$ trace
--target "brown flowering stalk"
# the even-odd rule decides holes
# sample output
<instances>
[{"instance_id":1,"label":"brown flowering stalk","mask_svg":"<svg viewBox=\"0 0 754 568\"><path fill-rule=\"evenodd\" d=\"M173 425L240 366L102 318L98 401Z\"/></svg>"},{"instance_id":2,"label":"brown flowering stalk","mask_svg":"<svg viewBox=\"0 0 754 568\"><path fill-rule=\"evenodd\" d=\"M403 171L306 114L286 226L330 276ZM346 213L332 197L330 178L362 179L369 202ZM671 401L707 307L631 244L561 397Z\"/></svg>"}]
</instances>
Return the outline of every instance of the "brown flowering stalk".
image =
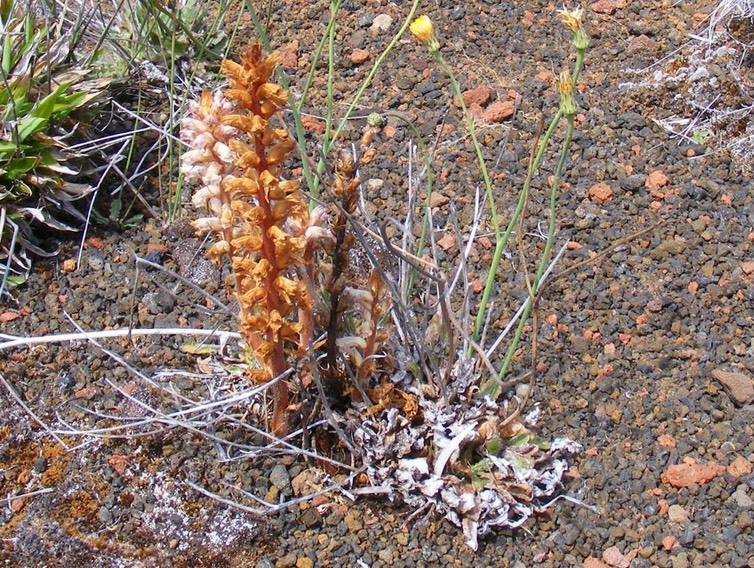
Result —
<instances>
[{"instance_id":1,"label":"brown flowering stalk","mask_svg":"<svg viewBox=\"0 0 754 568\"><path fill-rule=\"evenodd\" d=\"M249 371L250 378L258 382L266 382L285 373L290 367L289 354L300 354L311 336L310 321L311 298L306 284L293 276L295 267L304 263L306 237L299 228L309 226L308 212L297 181L281 179L280 167L295 145L285 128L274 128L270 121L287 103L287 91L270 80L278 60L277 53L264 57L260 43L254 43L243 53L240 63L224 60L222 70L229 80L229 86L224 95L211 96L205 92L199 104L190 109L193 116L184 121L182 136L193 148L184 157L183 170L189 178L198 179L203 185L193 198L194 205L203 205L210 215L193 223L200 233L213 231L220 237L207 254L212 258L230 257L235 283L235 291L241 307L240 330L260 368ZM280 379L271 388L273 405L272 430L279 435L288 430L289 384Z\"/></svg>"},{"instance_id":2,"label":"brown flowering stalk","mask_svg":"<svg viewBox=\"0 0 754 568\"><path fill-rule=\"evenodd\" d=\"M365 381L376 371L375 358L386 337L379 324L387 311L387 295L378 272L373 269L365 286L362 277L349 271L349 261L354 240L349 228L349 217L354 213L359 192L360 179L357 172L359 166L367 164L374 155L374 149L367 148L368 140L362 140L362 153L356 161L348 151L341 152L335 166L333 192L340 205L333 223L332 232L334 239L331 256L331 270L325 286L330 303L325 346L327 367L325 376L330 393L338 398L350 393L358 397L366 393ZM338 362L341 354L346 356L356 371L351 377L355 384L349 384L343 371Z\"/></svg>"}]
</instances>

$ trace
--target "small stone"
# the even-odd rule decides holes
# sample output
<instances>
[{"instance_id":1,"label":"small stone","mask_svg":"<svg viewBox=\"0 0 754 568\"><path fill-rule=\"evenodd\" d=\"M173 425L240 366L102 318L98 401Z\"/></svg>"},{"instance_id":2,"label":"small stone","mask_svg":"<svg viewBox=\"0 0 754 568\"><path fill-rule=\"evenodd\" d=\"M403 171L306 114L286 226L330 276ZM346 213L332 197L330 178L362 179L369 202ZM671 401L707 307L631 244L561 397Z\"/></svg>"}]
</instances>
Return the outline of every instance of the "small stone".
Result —
<instances>
[{"instance_id":1,"label":"small stone","mask_svg":"<svg viewBox=\"0 0 754 568\"><path fill-rule=\"evenodd\" d=\"M269 480L276 488L282 492L290 489L291 479L286 467L282 465L277 465L272 468L269 476Z\"/></svg>"},{"instance_id":2,"label":"small stone","mask_svg":"<svg viewBox=\"0 0 754 568\"><path fill-rule=\"evenodd\" d=\"M668 510L668 517L671 522L676 523L682 524L688 522L688 517L687 513L685 509L679 505L675 504L670 506Z\"/></svg>"},{"instance_id":3,"label":"small stone","mask_svg":"<svg viewBox=\"0 0 754 568\"><path fill-rule=\"evenodd\" d=\"M515 109L515 105L513 101L509 101L497 101L489 105L485 111L484 109L483 116L484 120L490 123L497 123L502 122L512 117Z\"/></svg>"},{"instance_id":4,"label":"small stone","mask_svg":"<svg viewBox=\"0 0 754 568\"><path fill-rule=\"evenodd\" d=\"M747 511L743 511L737 518L735 524L736 527L742 530L746 530L750 528L754 522L751 517L750 513Z\"/></svg>"},{"instance_id":5,"label":"small stone","mask_svg":"<svg viewBox=\"0 0 754 568\"><path fill-rule=\"evenodd\" d=\"M454 247L455 245L455 237L451 234L446 234L441 238L437 241L437 245L441 248L446 251Z\"/></svg>"},{"instance_id":6,"label":"small stone","mask_svg":"<svg viewBox=\"0 0 754 568\"><path fill-rule=\"evenodd\" d=\"M76 260L74 259L66 259L63 263L63 270L67 272L72 272L76 270Z\"/></svg>"},{"instance_id":7,"label":"small stone","mask_svg":"<svg viewBox=\"0 0 754 568\"><path fill-rule=\"evenodd\" d=\"M677 442L672 436L666 435L660 435L657 440L660 447L672 448L676 447Z\"/></svg>"},{"instance_id":8,"label":"small stone","mask_svg":"<svg viewBox=\"0 0 754 568\"><path fill-rule=\"evenodd\" d=\"M639 549L639 556L646 559L650 558L655 552L655 547L651 545L649 545Z\"/></svg>"},{"instance_id":9,"label":"small stone","mask_svg":"<svg viewBox=\"0 0 754 568\"><path fill-rule=\"evenodd\" d=\"M632 174L622 179L619 183L621 188L627 191L635 191L641 188L646 183L647 176L643 174Z\"/></svg>"},{"instance_id":10,"label":"small stone","mask_svg":"<svg viewBox=\"0 0 754 568\"><path fill-rule=\"evenodd\" d=\"M732 463L728 466L727 471L731 476L738 478L743 477L752 473L752 464L744 457L739 455Z\"/></svg>"},{"instance_id":11,"label":"small stone","mask_svg":"<svg viewBox=\"0 0 754 568\"><path fill-rule=\"evenodd\" d=\"M754 401L754 383L748 374L726 371L716 369L711 372L713 377L721 383L733 401L739 404L748 404Z\"/></svg>"},{"instance_id":12,"label":"small stone","mask_svg":"<svg viewBox=\"0 0 754 568\"><path fill-rule=\"evenodd\" d=\"M440 207L448 203L449 199L445 196L437 192L432 192L430 199L430 208Z\"/></svg>"},{"instance_id":13,"label":"small stone","mask_svg":"<svg viewBox=\"0 0 754 568\"><path fill-rule=\"evenodd\" d=\"M674 536L670 535L663 537L662 541L662 545L665 550L665 551L669 551L676 545L677 541L677 540Z\"/></svg>"},{"instance_id":14,"label":"small stone","mask_svg":"<svg viewBox=\"0 0 754 568\"><path fill-rule=\"evenodd\" d=\"M350 60L353 64L358 65L365 62L370 58L371 54L369 50L357 48L352 51L350 56Z\"/></svg>"},{"instance_id":15,"label":"small stone","mask_svg":"<svg viewBox=\"0 0 754 568\"><path fill-rule=\"evenodd\" d=\"M358 518L358 513L350 512L346 514L343 520L347 528L350 533L355 533L359 531L363 528L363 524Z\"/></svg>"},{"instance_id":16,"label":"small stone","mask_svg":"<svg viewBox=\"0 0 754 568\"><path fill-rule=\"evenodd\" d=\"M676 256L682 254L685 250L686 246L684 242L680 240L672 239L667 239L661 243L657 248L658 253L666 253L670 255Z\"/></svg>"},{"instance_id":17,"label":"small stone","mask_svg":"<svg viewBox=\"0 0 754 568\"><path fill-rule=\"evenodd\" d=\"M396 82L396 86L401 90L407 91L412 89L414 87L415 81L413 77L405 75L402 75L397 78Z\"/></svg>"},{"instance_id":18,"label":"small stone","mask_svg":"<svg viewBox=\"0 0 754 568\"><path fill-rule=\"evenodd\" d=\"M296 562L296 568L312 568L314 567L314 563L310 558L306 557L299 557Z\"/></svg>"},{"instance_id":19,"label":"small stone","mask_svg":"<svg viewBox=\"0 0 754 568\"><path fill-rule=\"evenodd\" d=\"M112 513L109 508L103 505L99 508L98 513L98 517L101 523L105 525L110 525L113 521L113 517Z\"/></svg>"},{"instance_id":20,"label":"small stone","mask_svg":"<svg viewBox=\"0 0 754 568\"><path fill-rule=\"evenodd\" d=\"M311 131L318 134L323 134L325 130L326 126L325 122L323 121L307 115L301 115L301 123L304 129Z\"/></svg>"},{"instance_id":21,"label":"small stone","mask_svg":"<svg viewBox=\"0 0 754 568\"><path fill-rule=\"evenodd\" d=\"M48 462L46 458L40 457L35 460L33 466L34 471L39 474L43 473L48 467Z\"/></svg>"},{"instance_id":22,"label":"small stone","mask_svg":"<svg viewBox=\"0 0 754 568\"><path fill-rule=\"evenodd\" d=\"M370 32L377 33L387 31L390 27L392 23L392 17L386 14L380 14L374 18L370 27Z\"/></svg>"},{"instance_id":23,"label":"small stone","mask_svg":"<svg viewBox=\"0 0 754 568\"><path fill-rule=\"evenodd\" d=\"M748 494L743 491L739 489L734 492L731 496L732 499L734 499L738 507L748 510L754 508L754 501Z\"/></svg>"},{"instance_id":24,"label":"small stone","mask_svg":"<svg viewBox=\"0 0 754 568\"><path fill-rule=\"evenodd\" d=\"M613 197L613 192L609 185L600 181L589 189L589 197L592 201L596 201L598 203L605 203Z\"/></svg>"},{"instance_id":25,"label":"small stone","mask_svg":"<svg viewBox=\"0 0 754 568\"><path fill-rule=\"evenodd\" d=\"M740 263L741 270L746 274L748 275L754 273L754 261L745 261Z\"/></svg>"},{"instance_id":26,"label":"small stone","mask_svg":"<svg viewBox=\"0 0 754 568\"><path fill-rule=\"evenodd\" d=\"M294 553L290 553L280 558L279 558L275 564L275 568L292 568L296 565L297 559L296 555Z\"/></svg>"},{"instance_id":27,"label":"small stone","mask_svg":"<svg viewBox=\"0 0 754 568\"><path fill-rule=\"evenodd\" d=\"M378 552L378 557L384 562L389 565L393 563L394 559L394 555L392 550L388 549L383 549Z\"/></svg>"},{"instance_id":28,"label":"small stone","mask_svg":"<svg viewBox=\"0 0 754 568\"><path fill-rule=\"evenodd\" d=\"M632 560L634 559L638 552L638 550L634 550L624 555L615 545L603 551L602 560L609 566L615 568L630 568Z\"/></svg>"},{"instance_id":29,"label":"small stone","mask_svg":"<svg viewBox=\"0 0 754 568\"><path fill-rule=\"evenodd\" d=\"M462 93L463 100L467 107L472 104L483 106L488 102L491 96L491 92L489 88L485 86L481 86L474 89L468 90ZM456 99L454 102L455 106L460 107L460 102Z\"/></svg>"},{"instance_id":30,"label":"small stone","mask_svg":"<svg viewBox=\"0 0 754 568\"><path fill-rule=\"evenodd\" d=\"M669 181L667 177L662 170L656 170L651 172L645 181L644 186L651 190L655 190L659 189L668 185Z\"/></svg>"},{"instance_id":31,"label":"small stone","mask_svg":"<svg viewBox=\"0 0 754 568\"><path fill-rule=\"evenodd\" d=\"M294 69L298 66L298 59L299 43L296 39L284 46L279 52L280 54L280 66L287 67Z\"/></svg>"},{"instance_id":32,"label":"small stone","mask_svg":"<svg viewBox=\"0 0 754 568\"><path fill-rule=\"evenodd\" d=\"M675 487L687 487L693 484L703 484L708 482L718 476L723 474L725 468L713 462L705 464L697 463L692 460L689 460L681 464L670 465L665 473L661 474L661 480Z\"/></svg>"},{"instance_id":33,"label":"small stone","mask_svg":"<svg viewBox=\"0 0 754 568\"><path fill-rule=\"evenodd\" d=\"M292 481L291 484L294 495L300 496L309 494L321 489L320 480L320 475L315 470L307 469L298 474Z\"/></svg>"},{"instance_id":34,"label":"small stone","mask_svg":"<svg viewBox=\"0 0 754 568\"><path fill-rule=\"evenodd\" d=\"M584 561L581 568L609 568L608 564L607 564L596 558L592 557L587 557Z\"/></svg>"},{"instance_id":35,"label":"small stone","mask_svg":"<svg viewBox=\"0 0 754 568\"><path fill-rule=\"evenodd\" d=\"M87 259L88 263L90 269L94 271L99 271L103 269L105 265L105 261L103 255L100 253L93 253L88 255Z\"/></svg>"},{"instance_id":36,"label":"small stone","mask_svg":"<svg viewBox=\"0 0 754 568\"><path fill-rule=\"evenodd\" d=\"M617 8L617 4L615 0L599 0L590 6L592 11L596 13L601 14L611 15L615 12Z\"/></svg>"},{"instance_id":37,"label":"small stone","mask_svg":"<svg viewBox=\"0 0 754 568\"><path fill-rule=\"evenodd\" d=\"M688 568L689 564L688 556L684 551L675 557L672 561L672 568Z\"/></svg>"},{"instance_id":38,"label":"small stone","mask_svg":"<svg viewBox=\"0 0 754 568\"><path fill-rule=\"evenodd\" d=\"M485 111L482 106L476 103L472 103L467 107L470 114L475 117L484 119L484 115Z\"/></svg>"}]
</instances>

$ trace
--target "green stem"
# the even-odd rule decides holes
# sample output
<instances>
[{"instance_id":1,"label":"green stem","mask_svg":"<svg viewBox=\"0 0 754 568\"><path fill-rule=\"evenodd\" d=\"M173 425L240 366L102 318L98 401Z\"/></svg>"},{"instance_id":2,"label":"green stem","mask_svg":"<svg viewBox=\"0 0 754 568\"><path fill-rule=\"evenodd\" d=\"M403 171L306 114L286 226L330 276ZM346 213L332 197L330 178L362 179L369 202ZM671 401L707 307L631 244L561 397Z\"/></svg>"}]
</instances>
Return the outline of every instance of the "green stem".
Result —
<instances>
[{"instance_id":1,"label":"green stem","mask_svg":"<svg viewBox=\"0 0 754 568\"><path fill-rule=\"evenodd\" d=\"M500 224L491 181L476 133L472 116L467 108L458 83L453 72L446 63L440 52L436 50L434 54L436 59L450 79L454 92L460 103L474 147L485 187L487 198L490 206L491 220L495 237L496 245L479 308L472 337L473 342L478 339L497 270L502 254L513 226L513 222L510 223L505 235L501 239ZM467 351L467 356L472 356L472 348L470 344ZM520 200L520 207L523 207L523 200Z\"/></svg>"},{"instance_id":2,"label":"green stem","mask_svg":"<svg viewBox=\"0 0 754 568\"><path fill-rule=\"evenodd\" d=\"M546 269L553 246L556 227L556 211L557 193L562 175L570 150L570 146L574 129L574 116L566 116L567 122L567 129L560 156L554 176L550 196L548 232L543 254L538 267L526 306L516 329L512 342L509 347L502 365L498 378L491 378L482 388L481 392L495 399L500 393L500 385L507 373L527 322L533 306L534 299L540 287L542 276ZM556 117L558 121L563 114L559 111Z\"/></svg>"},{"instance_id":3,"label":"green stem","mask_svg":"<svg viewBox=\"0 0 754 568\"><path fill-rule=\"evenodd\" d=\"M333 119L333 83L335 72L334 66L335 60L334 44L335 36L335 25L328 25L327 43L328 47L328 70L326 88L326 101L325 130L323 135L322 144L323 149L330 147L330 136ZM335 22L341 2L341 0L331 2L331 18L330 22ZM317 197L318 189L316 186L312 196ZM310 208L313 208L315 204L313 199L310 204Z\"/></svg>"},{"instance_id":4,"label":"green stem","mask_svg":"<svg viewBox=\"0 0 754 568\"><path fill-rule=\"evenodd\" d=\"M472 339L476 342L481 332L486 308L501 258L503 252L523 210L529 190L533 174L539 167L544 156L545 150L550 139L562 116L560 109L551 122L540 143L534 160L531 165L523 188L520 193L516 208L510 220L502 237L496 244L490 269L482 298L480 302ZM472 352L470 346L467 351L467 356L471 356Z\"/></svg>"},{"instance_id":5,"label":"green stem","mask_svg":"<svg viewBox=\"0 0 754 568\"><path fill-rule=\"evenodd\" d=\"M472 341L477 341L481 333L485 318L486 310L495 280L502 254L506 248L509 238L523 210L533 174L539 167L543 158L545 149L556 127L563 115L560 109L549 126L541 142L536 156L533 162L521 193L515 210L502 237L498 236L500 231L496 231L496 244L486 282L480 302L472 336ZM585 50L577 50L576 57L576 63L573 75L573 83L577 83L583 65ZM493 226L495 223L496 212L490 191L489 199L493 215ZM467 349L467 358L473 354L473 349L470 345Z\"/></svg>"},{"instance_id":6,"label":"green stem","mask_svg":"<svg viewBox=\"0 0 754 568\"><path fill-rule=\"evenodd\" d=\"M332 143L337 139L345 126L359 101L381 66L384 60L407 30L412 19L419 5L419 0L414 0L410 10L401 28L388 45L381 53L378 57L369 73L354 96L345 113L331 137L330 142L327 146L323 145L319 160L316 169L316 176L310 189L312 195L316 196L326 160L332 147Z\"/></svg>"}]
</instances>

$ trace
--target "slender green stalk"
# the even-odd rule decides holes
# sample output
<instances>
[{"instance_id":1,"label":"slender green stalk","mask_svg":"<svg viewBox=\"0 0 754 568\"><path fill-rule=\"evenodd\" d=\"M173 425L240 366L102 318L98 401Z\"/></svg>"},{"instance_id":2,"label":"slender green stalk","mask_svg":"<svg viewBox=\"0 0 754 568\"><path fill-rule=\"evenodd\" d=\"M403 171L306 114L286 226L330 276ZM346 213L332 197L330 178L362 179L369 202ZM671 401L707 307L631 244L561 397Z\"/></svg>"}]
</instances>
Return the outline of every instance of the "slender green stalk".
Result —
<instances>
[{"instance_id":1,"label":"slender green stalk","mask_svg":"<svg viewBox=\"0 0 754 568\"><path fill-rule=\"evenodd\" d=\"M335 62L335 25L328 26L327 47L328 45L328 70L326 88L326 101L325 130L323 135L322 144L322 148L330 148L330 136L333 119L333 84L335 72L334 64ZM341 0L331 1L331 22L337 21L337 13L340 7ZM315 203L312 199L310 202L310 208L314 207Z\"/></svg>"},{"instance_id":2,"label":"slender green stalk","mask_svg":"<svg viewBox=\"0 0 754 568\"><path fill-rule=\"evenodd\" d=\"M545 150L550 139L562 116L560 110L553 119L543 137L541 141L535 158L530 167L530 171L524 183L524 187L520 193L516 208L501 238L497 240L490 268L480 304L472 337L476 341L481 332L486 308L503 252L523 210L529 190L533 174L539 167L543 159ZM471 356L471 347L466 355Z\"/></svg>"},{"instance_id":3,"label":"slender green stalk","mask_svg":"<svg viewBox=\"0 0 754 568\"><path fill-rule=\"evenodd\" d=\"M532 309L534 300L540 285L542 277L548 264L554 241L556 226L556 212L557 194L562 173L570 151L570 145L574 129L574 116L566 116L567 122L567 128L561 151L560 158L555 172L550 194L548 230L547 238L540 263L532 285L528 302L521 317L497 378L492 378L483 385L481 392L495 399L500 393L500 385L507 373ZM553 124L557 124L562 116L562 112L559 111Z\"/></svg>"},{"instance_id":4,"label":"slender green stalk","mask_svg":"<svg viewBox=\"0 0 754 568\"><path fill-rule=\"evenodd\" d=\"M501 257L514 223L512 220L505 235L501 237L500 224L491 181L476 133L473 118L467 108L458 83L454 74L443 58L440 50L434 50L433 54L440 65L449 78L455 94L459 101L466 121L466 125L473 143L490 208L491 220L495 237L496 245L482 297L479 306L473 333L472 340L477 342L482 326L487 306ZM473 348L470 344L466 355L471 357ZM523 206L523 199L520 198L518 212Z\"/></svg>"},{"instance_id":5,"label":"slender green stalk","mask_svg":"<svg viewBox=\"0 0 754 568\"><path fill-rule=\"evenodd\" d=\"M472 140L487 196L490 205L491 219L496 240L500 239L500 228L498 215L494 199L494 194L491 181L483 154L476 133L473 117L469 111L464 101L460 87L452 71L445 61L439 50L434 52L435 58L448 76L456 96L459 101L462 111L466 121L466 125Z\"/></svg>"},{"instance_id":6,"label":"slender green stalk","mask_svg":"<svg viewBox=\"0 0 754 568\"><path fill-rule=\"evenodd\" d=\"M567 123L566 135L561 148L561 153L551 188L548 233L542 257L530 291L530 294L501 368L497 377L492 377L482 386L481 393L496 398L500 393L500 386L509 369L533 306L534 300L541 284L541 280L548 264L555 236L555 211L558 187L570 148L574 127L574 120L577 109L574 93L574 87L577 83L583 65L583 61L588 39L580 26L574 32L574 45L576 49L576 65L570 77L567 73L562 75L559 86L560 96L560 107L540 144L537 156L531 165L522 197L528 196L528 185L534 172L538 168L546 146L554 130L561 118L565 116Z\"/></svg>"},{"instance_id":7,"label":"slender green stalk","mask_svg":"<svg viewBox=\"0 0 754 568\"><path fill-rule=\"evenodd\" d=\"M168 206L167 215L168 220L172 222L174 214L180 209L180 194L175 194L172 188L170 181L168 181L167 188L167 202ZM175 68L175 63L177 58L171 56L169 64L169 90L171 101L175 93L175 79L176 75ZM174 160L175 159L173 142L171 137L166 137L168 160L168 171L172 172L181 168L176 168ZM173 133L175 126L173 122L175 116L173 112L168 112L168 131ZM171 53L175 53L176 47L176 31L173 27L171 38ZM174 23L176 22L175 11L173 7L171 15ZM158 181L162 186L162 175L157 175Z\"/></svg>"},{"instance_id":8,"label":"slender green stalk","mask_svg":"<svg viewBox=\"0 0 754 568\"><path fill-rule=\"evenodd\" d=\"M386 47L377 58L372 68L351 101L344 115L340 120L337 127L332 135L330 144L323 146L316 170L317 175L314 181L314 185L310 187L310 191L315 198L318 194L318 189L321 177L325 166L326 160L332 147L332 142L337 140L363 94L370 85L380 67L385 59L409 27L411 20L419 5L419 0L414 0L407 16L402 26Z\"/></svg>"}]
</instances>

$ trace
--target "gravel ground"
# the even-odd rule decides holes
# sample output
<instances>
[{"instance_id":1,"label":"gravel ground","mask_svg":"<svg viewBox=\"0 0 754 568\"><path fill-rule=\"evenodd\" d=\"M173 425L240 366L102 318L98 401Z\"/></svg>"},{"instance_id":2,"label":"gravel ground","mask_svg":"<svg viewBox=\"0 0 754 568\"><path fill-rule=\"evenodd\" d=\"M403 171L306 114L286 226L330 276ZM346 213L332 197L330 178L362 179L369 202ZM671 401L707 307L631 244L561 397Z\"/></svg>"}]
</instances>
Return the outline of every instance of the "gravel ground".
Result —
<instances>
[{"instance_id":1,"label":"gravel ground","mask_svg":"<svg viewBox=\"0 0 754 568\"><path fill-rule=\"evenodd\" d=\"M699 33L710 2L598 1L587 14L592 41L579 89L581 106L574 155L559 202L560 242L575 242L561 263L564 269L661 220L659 227L552 285L540 306L540 375L533 401L542 409L539 430L545 437L568 436L586 447L568 472L565 492L585 505L563 500L516 532L502 531L482 539L476 556L465 546L461 532L445 521L372 498L351 503L341 496L328 496L263 520L204 497L184 483L236 484L271 499L293 495L308 465L292 456L270 461L217 461L219 446L192 432L179 429L127 439L64 437L67 444L84 446L68 453L38 426L4 387L0 427L0 498L36 492L28 497L4 501L0 521L0 560L6 566L170 567L175 566L428 566L739 567L754 566L754 422L752 380L754 369L754 194L743 151L702 154L713 140L671 138L661 125L674 117L695 115L685 101L702 99L711 76L720 109L752 104L744 85L732 81L724 63L699 63L686 43L689 33ZM2 311L1 333L35 336L75 331L69 317L84 329L182 327L233 329L222 310L180 281L148 266L135 270L134 253L176 271L222 297L215 267L194 259L199 244L182 223L163 228L155 224L119 234L101 232L89 240L77 270L62 261L76 257L75 245L68 245L57 261L40 264L26 287ZM444 55L458 71L464 89L478 89L480 138L490 159L501 156L495 171L502 213L511 209L523 177L541 109L550 114L556 104L554 78L569 55L568 39L550 2L441 2L426 6L441 35ZM169 409L181 397L228 391L234 386L180 374L153 376L162 369L206 370L208 363L187 348L188 337L110 339L105 346L157 384L149 386L106 353L84 342L3 351L0 370L16 395L47 424L89 427L121 424L114 416L143 416L143 402ZM408 37L387 61L358 115L389 109L409 116L426 138L439 137L434 164L438 191L434 221L442 227L455 203L461 223L468 223L475 175L473 151L449 95L449 85L423 47ZM346 3L339 34L337 110L341 110L408 9L409 1ZM374 139L380 154L361 178L373 180L367 206L376 217L403 216L409 131L390 118ZM326 3L273 2L270 33L292 75L302 78L327 15ZM516 118L496 122L493 104L517 100ZM499 282L502 290L516 285L515 259L506 259ZM745 121L718 122L719 134L727 140L745 131ZM530 208L531 230L545 205L545 191L534 191ZM354 121L345 138L359 139L366 120ZM478 251L471 269L482 273L486 251ZM690 76L688 68L707 68L706 83ZM251 35L251 24L242 16L240 37ZM549 169L535 179L535 190L543 189ZM393 18L388 32L378 29L385 16ZM315 92L311 109L316 116L321 93Z\"/></svg>"}]
</instances>

